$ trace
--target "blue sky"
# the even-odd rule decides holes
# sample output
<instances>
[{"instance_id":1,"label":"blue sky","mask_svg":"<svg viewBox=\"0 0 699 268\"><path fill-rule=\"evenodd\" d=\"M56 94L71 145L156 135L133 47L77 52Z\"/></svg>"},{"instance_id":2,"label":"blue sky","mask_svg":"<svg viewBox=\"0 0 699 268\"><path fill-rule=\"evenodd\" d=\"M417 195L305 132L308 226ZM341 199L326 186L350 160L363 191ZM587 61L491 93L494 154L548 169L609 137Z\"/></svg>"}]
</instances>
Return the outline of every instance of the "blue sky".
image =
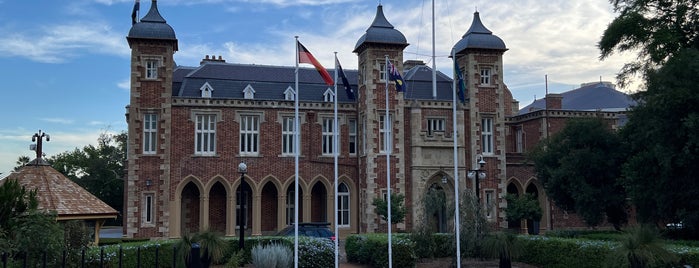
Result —
<instances>
[{"instance_id":1,"label":"blue sky","mask_svg":"<svg viewBox=\"0 0 699 268\"><path fill-rule=\"evenodd\" d=\"M135 0L10 1L0 0L0 62L1 66L0 147L0 178L9 174L19 156L25 155L34 158L34 152L28 150L32 135L40 129L51 135L51 141L45 144L44 151L49 156L95 143L101 132L120 132L126 130L124 113L129 97L129 48L125 38L131 26L131 11ZM624 63L632 59L633 55L616 55L601 63L596 44L607 25L615 16L608 0L514 0L510 1L466 0L436 1L436 63L439 70L451 76L451 63L447 57L451 48L467 30L477 9L485 26L505 41L509 49L504 56L504 80L522 107L545 95L544 76L549 75L549 92L563 92L577 87L582 83L600 80L611 81ZM301 41L326 68L332 68L334 50L345 69L357 69L357 57L352 51L357 40L372 22L379 1L349 0L162 0L157 2L161 14L175 30L180 49L174 56L178 65L197 66L204 55L221 55L227 62L294 66L294 36L299 35ZM431 65L431 0L383 0L386 18L405 35L410 45L405 50L404 59L421 59ZM152 5L150 0L141 0L141 18Z\"/></svg>"}]
</instances>

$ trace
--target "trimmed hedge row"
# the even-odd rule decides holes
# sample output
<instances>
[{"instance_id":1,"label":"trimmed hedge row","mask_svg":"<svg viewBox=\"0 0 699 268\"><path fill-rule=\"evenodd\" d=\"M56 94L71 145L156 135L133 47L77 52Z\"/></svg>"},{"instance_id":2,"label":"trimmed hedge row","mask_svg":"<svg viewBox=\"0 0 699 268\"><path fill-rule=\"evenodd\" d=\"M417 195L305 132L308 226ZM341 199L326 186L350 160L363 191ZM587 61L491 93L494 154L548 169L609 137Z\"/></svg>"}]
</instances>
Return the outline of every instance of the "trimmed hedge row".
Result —
<instances>
[{"instance_id":1,"label":"trimmed hedge row","mask_svg":"<svg viewBox=\"0 0 699 268\"><path fill-rule=\"evenodd\" d=\"M347 256L349 262L363 264L367 264L373 267L388 267L388 234L364 234L362 235L354 235L348 236L345 242L345 249ZM409 234L394 234L392 237L392 259L394 267L415 267L418 258L415 252L416 248L415 242L409 239Z\"/></svg>"}]
</instances>

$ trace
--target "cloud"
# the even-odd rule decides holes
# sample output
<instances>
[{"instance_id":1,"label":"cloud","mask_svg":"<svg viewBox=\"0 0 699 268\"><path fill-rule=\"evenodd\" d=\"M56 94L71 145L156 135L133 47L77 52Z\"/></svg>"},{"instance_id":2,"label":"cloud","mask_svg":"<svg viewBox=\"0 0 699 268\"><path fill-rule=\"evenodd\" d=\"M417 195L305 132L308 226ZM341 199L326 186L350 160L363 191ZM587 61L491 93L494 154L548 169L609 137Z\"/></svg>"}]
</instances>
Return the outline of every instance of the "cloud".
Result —
<instances>
[{"instance_id":1,"label":"cloud","mask_svg":"<svg viewBox=\"0 0 699 268\"><path fill-rule=\"evenodd\" d=\"M61 63L73 58L78 57L87 52L127 57L130 53L129 48L123 45L123 33L114 32L107 24L96 24L93 22L74 22L69 24L49 26L42 28L38 34L32 35L27 31L21 33L5 29L9 33L0 33L0 55L7 57L22 57L27 58L33 61L44 63Z\"/></svg>"},{"instance_id":2,"label":"cloud","mask_svg":"<svg viewBox=\"0 0 699 268\"><path fill-rule=\"evenodd\" d=\"M130 78L126 78L120 82L118 82L116 86L121 89L123 89L127 91L127 92L130 91L131 81L130 83Z\"/></svg>"},{"instance_id":3,"label":"cloud","mask_svg":"<svg viewBox=\"0 0 699 268\"><path fill-rule=\"evenodd\" d=\"M73 120L61 118L44 118L40 119L40 120L51 123L61 124L66 125L73 124L74 122Z\"/></svg>"}]
</instances>

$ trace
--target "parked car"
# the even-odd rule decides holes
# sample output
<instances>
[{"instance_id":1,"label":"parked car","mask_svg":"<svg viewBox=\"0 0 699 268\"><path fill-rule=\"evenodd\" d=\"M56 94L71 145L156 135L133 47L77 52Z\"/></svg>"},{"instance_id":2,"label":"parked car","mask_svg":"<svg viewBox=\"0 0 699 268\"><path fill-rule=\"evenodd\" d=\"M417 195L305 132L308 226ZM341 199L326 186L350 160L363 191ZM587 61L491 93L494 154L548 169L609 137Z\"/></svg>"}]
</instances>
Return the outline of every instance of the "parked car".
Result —
<instances>
[{"instance_id":1,"label":"parked car","mask_svg":"<svg viewBox=\"0 0 699 268\"><path fill-rule=\"evenodd\" d=\"M327 238L333 241L335 240L335 236L333 232L329 228L330 223L326 222L311 222L307 223L298 223L298 234L301 236L317 237L322 238ZM295 232L295 227L293 224L286 227L274 235L278 236L294 236Z\"/></svg>"}]
</instances>

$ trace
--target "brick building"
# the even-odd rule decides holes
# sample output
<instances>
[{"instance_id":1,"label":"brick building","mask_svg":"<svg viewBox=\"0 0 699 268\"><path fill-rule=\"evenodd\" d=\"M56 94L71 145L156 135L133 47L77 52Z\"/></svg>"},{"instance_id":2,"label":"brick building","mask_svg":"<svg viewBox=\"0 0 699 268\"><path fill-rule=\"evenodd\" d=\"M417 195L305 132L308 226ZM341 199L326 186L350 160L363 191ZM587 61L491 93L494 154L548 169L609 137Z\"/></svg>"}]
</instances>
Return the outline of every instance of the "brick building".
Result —
<instances>
[{"instance_id":1,"label":"brick building","mask_svg":"<svg viewBox=\"0 0 699 268\"><path fill-rule=\"evenodd\" d=\"M545 213L543 229L558 227L559 212L547 200L530 167L522 163L522 153L559 126L572 112L552 101L550 109L536 110L521 114L503 79L503 55L507 49L504 42L485 27L476 11L471 27L453 49L467 85L466 102L456 105L456 134L452 124L452 78L437 72L436 91L432 86L432 70L421 61L403 60L403 50L409 45L404 35L386 19L381 5L365 34L358 38L355 48L359 69L345 71L357 95L356 101L342 93L335 95L313 68L299 68L300 144L299 207L294 206L294 147L292 142L295 93L295 67L227 63L219 56L207 56L195 67L176 66L172 58L179 46L175 33L158 11L156 1L152 1L149 12L131 28L127 38L131 51L131 97L127 110L128 132L128 175L125 190L124 234L129 237L176 237L208 228L233 236L242 224L249 235L270 234L292 223L294 212L298 208L300 222L334 221L334 162L332 140L334 97L338 98L339 135L338 220L341 235L382 231L386 224L375 214L372 200L385 194L387 188L386 155L383 151L385 122L389 123L391 135L391 191L404 194L409 212L404 223L395 226L400 230L410 230L421 217L420 200L430 188L443 191L449 200L454 200L453 145L456 138L458 157L457 161L461 191L473 191L475 180L466 179L468 170L478 167L477 162L484 159L487 178L480 181L480 195L488 209L488 218L493 225L506 228L514 225L503 220L504 192L536 192ZM386 80L385 57L402 72L406 85L405 92L396 92L393 82L388 83L389 107L385 105ZM436 231L448 231L451 227L444 213L436 213ZM242 162L248 166L243 186L236 167ZM604 115L614 121L623 113L609 112ZM241 212L247 216L244 225L239 222ZM241 201L241 188L247 193ZM247 204L245 211L241 211L241 203Z\"/></svg>"}]
</instances>

